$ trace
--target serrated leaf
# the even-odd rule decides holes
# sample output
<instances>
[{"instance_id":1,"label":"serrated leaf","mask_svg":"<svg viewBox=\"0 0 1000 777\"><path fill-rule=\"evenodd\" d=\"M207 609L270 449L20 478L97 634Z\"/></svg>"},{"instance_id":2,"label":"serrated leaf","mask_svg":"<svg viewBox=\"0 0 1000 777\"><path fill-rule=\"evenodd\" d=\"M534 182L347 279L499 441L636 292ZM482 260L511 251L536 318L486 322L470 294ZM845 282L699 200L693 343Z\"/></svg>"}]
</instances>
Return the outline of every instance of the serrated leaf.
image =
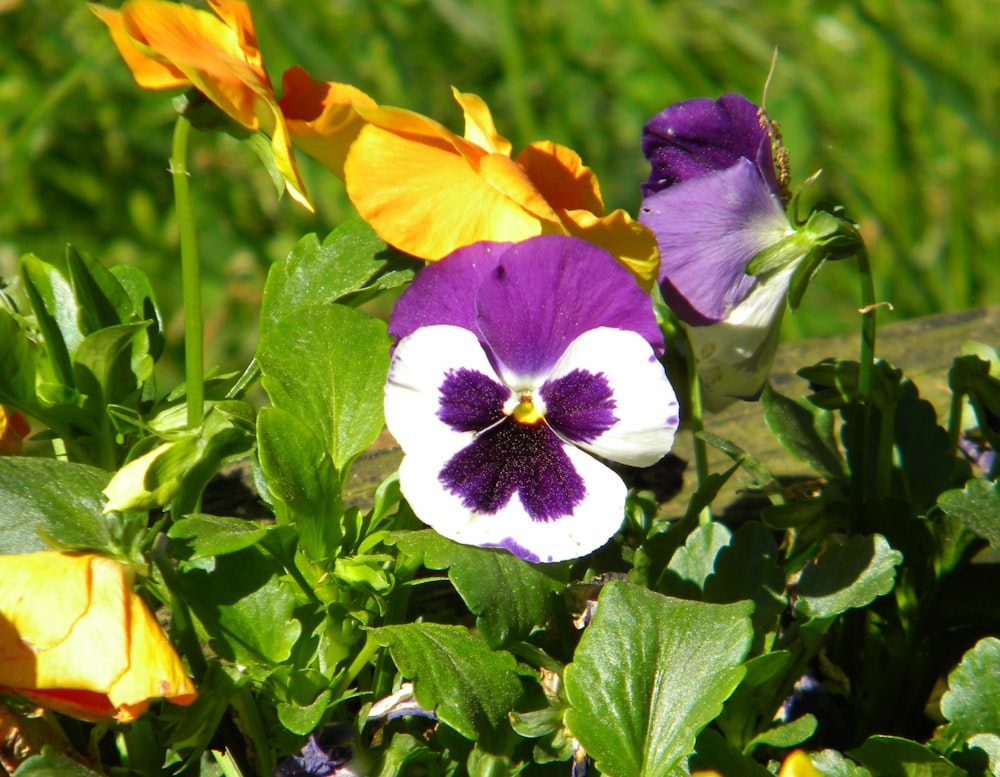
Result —
<instances>
[{"instance_id":1,"label":"serrated leaf","mask_svg":"<svg viewBox=\"0 0 1000 777\"><path fill-rule=\"evenodd\" d=\"M693 750L697 733L719 714L725 701L746 672L740 663L749 647L753 631L748 617L753 607L749 602L721 605L673 599L619 581L606 584L598 600L596 617L585 632L564 675L564 686L571 708L566 712L565 723L603 772L611 777L668 777Z\"/></svg>"},{"instance_id":2,"label":"serrated leaf","mask_svg":"<svg viewBox=\"0 0 1000 777\"><path fill-rule=\"evenodd\" d=\"M109 478L109 473L98 468L50 459L18 457L0 458L0 553L21 553L51 549L51 543L68 548L109 549L110 538L102 512L103 498L102 491Z\"/></svg>"},{"instance_id":3,"label":"serrated leaf","mask_svg":"<svg viewBox=\"0 0 1000 777\"><path fill-rule=\"evenodd\" d=\"M173 522L167 534L170 539L184 541L191 551L190 556L183 556L188 560L237 552L256 543L267 534L268 528L243 519L200 514L194 514Z\"/></svg>"},{"instance_id":4,"label":"serrated leaf","mask_svg":"<svg viewBox=\"0 0 1000 777\"><path fill-rule=\"evenodd\" d=\"M316 235L311 234L301 239L285 260L273 265L269 271L262 302L261 319L262 332L266 332L277 322L296 316L296 310L319 304L327 305L363 288L377 275L387 269L400 255L377 236L370 226L359 217L344 223L328 235L321 244Z\"/></svg>"},{"instance_id":5,"label":"serrated leaf","mask_svg":"<svg viewBox=\"0 0 1000 777\"><path fill-rule=\"evenodd\" d=\"M756 607L752 616L755 632L754 651L762 647L764 636L774 630L777 620L787 606L784 572L778 562L778 548L771 532L758 521L748 521L738 529L727 546L721 548L715 560L713 571L704 584L705 600L718 603L730 603L750 598Z\"/></svg>"},{"instance_id":6,"label":"serrated leaf","mask_svg":"<svg viewBox=\"0 0 1000 777\"><path fill-rule=\"evenodd\" d=\"M949 732L961 741L966 741L978 734L1000 735L1000 639L989 637L980 640L976 645L964 654L960 663L948 676L948 689L943 696L940 703L942 715L950 721Z\"/></svg>"},{"instance_id":7,"label":"serrated leaf","mask_svg":"<svg viewBox=\"0 0 1000 777\"><path fill-rule=\"evenodd\" d=\"M296 601L288 583L280 577L273 560L255 546L231 554L202 559L184 565L180 573L181 588L185 598L208 633L210 645L220 657L246 665L257 664L276 665L288 660L292 648L301 633L301 623L293 617Z\"/></svg>"},{"instance_id":8,"label":"serrated leaf","mask_svg":"<svg viewBox=\"0 0 1000 777\"><path fill-rule=\"evenodd\" d=\"M965 771L925 745L903 738L887 736L872 736L858 748L847 753L852 758L880 777L965 777Z\"/></svg>"},{"instance_id":9,"label":"serrated leaf","mask_svg":"<svg viewBox=\"0 0 1000 777\"><path fill-rule=\"evenodd\" d=\"M910 502L922 510L932 506L940 493L954 484L954 453L949 443L947 431L938 424L936 412L932 404L919 396L916 386L909 379L902 381L899 401L895 411L895 439L903 475L907 484Z\"/></svg>"},{"instance_id":10,"label":"serrated leaf","mask_svg":"<svg viewBox=\"0 0 1000 777\"><path fill-rule=\"evenodd\" d=\"M389 341L385 323L354 309L337 305L318 305L296 310L296 315L276 324L261 338L257 356L262 372L262 383L273 405L293 413L318 436L342 477L347 465L376 439L383 425L382 395L389 362Z\"/></svg>"},{"instance_id":11,"label":"serrated leaf","mask_svg":"<svg viewBox=\"0 0 1000 777\"><path fill-rule=\"evenodd\" d=\"M485 642L462 627L428 623L413 623L397 626L388 626L373 630L372 634L379 643L388 647L403 676L413 681L415 698L422 707L434 711L441 720L464 737L477 743L487 751L499 745L509 727L508 714L516 705L522 692L513 655L502 651L492 651Z\"/></svg>"},{"instance_id":12,"label":"serrated leaf","mask_svg":"<svg viewBox=\"0 0 1000 777\"><path fill-rule=\"evenodd\" d=\"M786 450L798 459L810 465L819 474L828 478L843 478L843 462L834 434L834 421L832 413L802 400L796 400L781 394L766 384L760 401L764 409L765 424Z\"/></svg>"},{"instance_id":13,"label":"serrated leaf","mask_svg":"<svg viewBox=\"0 0 1000 777\"><path fill-rule=\"evenodd\" d=\"M471 612L477 616L477 626L488 644L495 649L525 638L537 627L546 623L552 610L553 595L565 588L565 565L532 565L503 550L473 547L453 542L430 530L416 532L395 535L396 544L409 554L423 558L425 566L431 569L448 569L450 579Z\"/></svg>"},{"instance_id":14,"label":"serrated leaf","mask_svg":"<svg viewBox=\"0 0 1000 777\"><path fill-rule=\"evenodd\" d=\"M1000 549L1000 483L980 478L967 481L963 489L956 489L944 492L938 497L937 504L948 516L958 519L971 531L989 541L994 548Z\"/></svg>"},{"instance_id":15,"label":"serrated leaf","mask_svg":"<svg viewBox=\"0 0 1000 777\"><path fill-rule=\"evenodd\" d=\"M833 616L852 608L864 607L875 599L891 591L895 582L895 567L902 563L902 554L891 548L883 536L876 534L867 536L853 536L844 545L828 547L815 563L806 566L803 570L797 586L796 614L808 618L823 618Z\"/></svg>"},{"instance_id":16,"label":"serrated leaf","mask_svg":"<svg viewBox=\"0 0 1000 777\"><path fill-rule=\"evenodd\" d=\"M684 545L677 549L657 583L656 590L665 595L700 600L706 579L712 574L717 555L731 540L731 533L725 525L714 521L699 526L688 535Z\"/></svg>"}]
</instances>

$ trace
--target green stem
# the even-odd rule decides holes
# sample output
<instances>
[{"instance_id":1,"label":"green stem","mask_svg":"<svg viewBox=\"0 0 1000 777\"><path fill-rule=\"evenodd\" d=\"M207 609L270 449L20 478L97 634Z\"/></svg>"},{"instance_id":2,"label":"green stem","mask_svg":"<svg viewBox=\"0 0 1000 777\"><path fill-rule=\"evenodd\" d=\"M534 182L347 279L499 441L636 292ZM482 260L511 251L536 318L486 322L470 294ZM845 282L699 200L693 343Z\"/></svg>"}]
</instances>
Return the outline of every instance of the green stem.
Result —
<instances>
[{"instance_id":1,"label":"green stem","mask_svg":"<svg viewBox=\"0 0 1000 777\"><path fill-rule=\"evenodd\" d=\"M707 446L701 435L704 428L703 423L703 397L694 354L689 342L686 353L687 369L687 385L690 404L690 418L692 433L692 440L696 474L699 489L703 486L709 475L707 452ZM712 521L712 515L710 506L706 506L699 515L699 522L703 524Z\"/></svg>"},{"instance_id":2,"label":"green stem","mask_svg":"<svg viewBox=\"0 0 1000 777\"><path fill-rule=\"evenodd\" d=\"M857 256L862 306L861 341L860 345L858 386L861 417L855 427L856 470L851 480L852 510L850 532L858 531L857 522L860 516L866 495L867 464L871 430L871 398L872 376L875 358L876 332L876 305L874 283L867 248L862 244ZM885 477L880 471L876 476L876 483L881 483Z\"/></svg>"},{"instance_id":3,"label":"green stem","mask_svg":"<svg viewBox=\"0 0 1000 777\"><path fill-rule=\"evenodd\" d=\"M186 161L190 122L183 116L179 116L174 131L170 164L174 190L175 204L180 240L184 311L185 347L185 368L188 428L197 428L202 422L204 403L203 329L200 272L195 226Z\"/></svg>"},{"instance_id":4,"label":"green stem","mask_svg":"<svg viewBox=\"0 0 1000 777\"><path fill-rule=\"evenodd\" d=\"M361 649L355 656L353 660L339 680L334 688L332 697L335 701L342 698L357 676L371 660L380 646L373 638L369 631L365 636L365 642Z\"/></svg>"},{"instance_id":5,"label":"green stem","mask_svg":"<svg viewBox=\"0 0 1000 777\"><path fill-rule=\"evenodd\" d=\"M203 651L194 629L193 621L185 600L176 593L179 589L177 574L168 558L161 556L153 562L159 572L169 600L168 604L172 615L171 626L192 673L196 680L203 678L207 669L207 665Z\"/></svg>"}]
</instances>

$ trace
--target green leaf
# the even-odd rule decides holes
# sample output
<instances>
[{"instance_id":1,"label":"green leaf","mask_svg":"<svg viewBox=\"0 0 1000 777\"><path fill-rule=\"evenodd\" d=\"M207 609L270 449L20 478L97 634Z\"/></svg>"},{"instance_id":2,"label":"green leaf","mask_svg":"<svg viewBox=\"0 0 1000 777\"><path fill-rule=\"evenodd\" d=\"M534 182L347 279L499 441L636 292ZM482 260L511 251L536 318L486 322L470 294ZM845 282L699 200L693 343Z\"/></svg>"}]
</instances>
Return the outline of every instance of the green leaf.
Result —
<instances>
[{"instance_id":1,"label":"green leaf","mask_svg":"<svg viewBox=\"0 0 1000 777\"><path fill-rule=\"evenodd\" d=\"M67 246L65 256L69 280L80 309L80 327L83 334L89 334L103 328L136 321L132 301L113 274L100 263L88 254L79 252L72 246Z\"/></svg>"},{"instance_id":2,"label":"green leaf","mask_svg":"<svg viewBox=\"0 0 1000 777\"><path fill-rule=\"evenodd\" d=\"M730 541L732 534L724 524L714 521L699 526L689 534L683 546L677 549L656 586L656 590L665 595L698 600L702 599L702 593L705 581L713 571L717 555Z\"/></svg>"},{"instance_id":3,"label":"green leaf","mask_svg":"<svg viewBox=\"0 0 1000 777\"><path fill-rule=\"evenodd\" d=\"M262 474L273 502L278 523L293 523L299 532L303 549L311 559L321 563L336 556L343 536L341 520L343 511L340 494L340 481L329 454L311 429L289 412L278 408L262 408L257 417L257 442Z\"/></svg>"},{"instance_id":4,"label":"green leaf","mask_svg":"<svg viewBox=\"0 0 1000 777\"><path fill-rule=\"evenodd\" d=\"M182 592L207 633L212 648L220 657L246 665L257 664L276 665L287 661L301 632L301 623L293 617L296 601L288 583L278 576L273 559L256 547L249 548L223 556L200 559L182 566L180 578Z\"/></svg>"},{"instance_id":5,"label":"green leaf","mask_svg":"<svg viewBox=\"0 0 1000 777\"><path fill-rule=\"evenodd\" d=\"M335 302L368 285L381 273L390 268L392 263L398 263L401 255L379 238L364 220L356 218L344 223L328 235L321 245L315 234L307 235L297 244L287 258L271 267L265 286L261 312L261 330L266 334L276 323L298 317L300 309ZM412 268L407 277L412 277Z\"/></svg>"},{"instance_id":6,"label":"green leaf","mask_svg":"<svg viewBox=\"0 0 1000 777\"><path fill-rule=\"evenodd\" d=\"M296 316L278 322L261 338L257 356L263 374L262 383L273 404L294 414L317 434L342 477L346 466L375 440L383 426L382 397L389 360L389 342L385 324L357 310L338 305L318 306L297 309Z\"/></svg>"},{"instance_id":7,"label":"green leaf","mask_svg":"<svg viewBox=\"0 0 1000 777\"><path fill-rule=\"evenodd\" d=\"M786 450L798 459L810 465L819 475L834 479L844 477L843 460L834 437L834 421L832 413L803 400L796 400L781 394L766 383L761 398L766 425Z\"/></svg>"},{"instance_id":8,"label":"green leaf","mask_svg":"<svg viewBox=\"0 0 1000 777\"><path fill-rule=\"evenodd\" d=\"M815 563L808 565L803 569L797 588L796 614L808 618L824 618L833 616L852 608L862 607L892 590L895 582L895 567L902 563L902 554L891 548L883 536L875 534L868 536L852 536L844 545L828 547Z\"/></svg>"},{"instance_id":9,"label":"green leaf","mask_svg":"<svg viewBox=\"0 0 1000 777\"><path fill-rule=\"evenodd\" d=\"M186 555L182 552L175 554L190 560L236 552L255 544L267 534L268 528L243 519L200 514L195 514L173 522L167 533L171 540L183 541L188 548L190 555Z\"/></svg>"},{"instance_id":10,"label":"green leaf","mask_svg":"<svg viewBox=\"0 0 1000 777\"><path fill-rule=\"evenodd\" d=\"M414 697L423 708L434 710L441 720L467 739L475 741L488 752L495 752L509 730L508 715L520 698L522 690L513 656L503 651L492 651L484 641L458 626L424 623L413 623L399 626L388 626L373 630L373 636L381 644L388 647L403 676L414 681Z\"/></svg>"},{"instance_id":11,"label":"green leaf","mask_svg":"<svg viewBox=\"0 0 1000 777\"><path fill-rule=\"evenodd\" d=\"M16 770L17 777L99 777L98 773L94 772L50 746L46 745L42 749L41 754L26 759Z\"/></svg>"},{"instance_id":12,"label":"green leaf","mask_svg":"<svg viewBox=\"0 0 1000 777\"><path fill-rule=\"evenodd\" d=\"M752 606L749 602L721 605L673 599L619 581L607 584L599 597L596 616L578 644L573 663L565 668L564 685L571 708L566 713L566 725L597 762L599 770L613 777L665 777L673 772L693 750L697 733L720 713L724 701L738 685L745 671L740 664L750 644L752 629L749 618Z\"/></svg>"},{"instance_id":13,"label":"green leaf","mask_svg":"<svg viewBox=\"0 0 1000 777\"><path fill-rule=\"evenodd\" d=\"M0 372L0 403L5 404L28 411L32 410L37 403L35 383L36 379L36 364L38 356L39 346L30 340L15 318L0 306L0 364L4 365Z\"/></svg>"},{"instance_id":14,"label":"green leaf","mask_svg":"<svg viewBox=\"0 0 1000 777\"><path fill-rule=\"evenodd\" d=\"M98 468L50 459L18 457L0 458L0 553L21 553L50 549L53 545L75 549L109 549L110 537L102 511L104 499L101 493L110 475Z\"/></svg>"},{"instance_id":15,"label":"green leaf","mask_svg":"<svg viewBox=\"0 0 1000 777\"><path fill-rule=\"evenodd\" d=\"M29 254L21 257L20 268L25 290L34 311L44 342L53 378L59 383L69 387L73 387L71 356L84 336L78 324L79 310L70 285L57 268L33 255Z\"/></svg>"},{"instance_id":16,"label":"green leaf","mask_svg":"<svg viewBox=\"0 0 1000 777\"><path fill-rule=\"evenodd\" d=\"M741 751L730 744L715 729L707 728L698 736L695 753L690 757L688 765L691 772L700 771L711 771L726 777L771 777L771 772L745 755Z\"/></svg>"},{"instance_id":17,"label":"green leaf","mask_svg":"<svg viewBox=\"0 0 1000 777\"><path fill-rule=\"evenodd\" d=\"M949 443L947 431L938 424L934 406L927 400L920 397L915 384L907 379L901 383L901 395L895 411L895 439L903 475L907 484L910 502L918 507L921 511L933 505L941 492L955 484L953 477L955 466L954 452Z\"/></svg>"},{"instance_id":18,"label":"green leaf","mask_svg":"<svg viewBox=\"0 0 1000 777\"><path fill-rule=\"evenodd\" d=\"M532 565L503 550L473 547L451 541L430 530L394 535L394 542L407 553L424 559L423 564L431 569L448 569L451 581L471 612L477 616L477 626L488 644L495 649L525 638L536 628L545 624L551 614L553 596L565 587L565 565Z\"/></svg>"},{"instance_id":19,"label":"green leaf","mask_svg":"<svg viewBox=\"0 0 1000 777\"><path fill-rule=\"evenodd\" d=\"M872 736L858 748L847 753L852 758L880 777L965 777L965 771L928 747L910 740L888 736Z\"/></svg>"},{"instance_id":20,"label":"green leaf","mask_svg":"<svg viewBox=\"0 0 1000 777\"><path fill-rule=\"evenodd\" d=\"M748 521L739 528L726 547L721 548L715 560L714 570L704 583L705 600L718 603L730 603L749 598L754 602L755 608L752 617L755 632L754 653L762 649L764 637L775 629L778 619L787 606L785 592L785 576L778 562L778 549L771 531L757 521Z\"/></svg>"},{"instance_id":21,"label":"green leaf","mask_svg":"<svg viewBox=\"0 0 1000 777\"><path fill-rule=\"evenodd\" d=\"M314 702L305 706L301 706L282 702L277 705L277 712L279 720L285 728L294 733L303 736L311 733L319 725L330 702L331 690L324 690L319 694Z\"/></svg>"},{"instance_id":22,"label":"green leaf","mask_svg":"<svg viewBox=\"0 0 1000 777\"><path fill-rule=\"evenodd\" d=\"M960 741L966 741L978 734L1000 735L1000 639L989 637L980 640L974 647L965 653L960 663L948 676L948 688L940 702L941 712L949 722L949 733Z\"/></svg>"},{"instance_id":23,"label":"green leaf","mask_svg":"<svg viewBox=\"0 0 1000 777\"><path fill-rule=\"evenodd\" d=\"M948 516L959 520L971 531L990 542L993 548L1000 549L1000 482L992 482L983 478L967 480L964 489L956 489L944 492L938 497L937 504Z\"/></svg>"},{"instance_id":24,"label":"green leaf","mask_svg":"<svg viewBox=\"0 0 1000 777\"><path fill-rule=\"evenodd\" d=\"M748 752L755 747L761 745L766 745L779 748L790 748L802 744L816 732L817 720L814 715L808 713L792 721L772 727L754 737L747 745Z\"/></svg>"},{"instance_id":25,"label":"green leaf","mask_svg":"<svg viewBox=\"0 0 1000 777\"><path fill-rule=\"evenodd\" d=\"M871 777L871 772L848 759L837 750L827 749L820 752L811 754L811 759L815 768L825 777Z\"/></svg>"}]
</instances>

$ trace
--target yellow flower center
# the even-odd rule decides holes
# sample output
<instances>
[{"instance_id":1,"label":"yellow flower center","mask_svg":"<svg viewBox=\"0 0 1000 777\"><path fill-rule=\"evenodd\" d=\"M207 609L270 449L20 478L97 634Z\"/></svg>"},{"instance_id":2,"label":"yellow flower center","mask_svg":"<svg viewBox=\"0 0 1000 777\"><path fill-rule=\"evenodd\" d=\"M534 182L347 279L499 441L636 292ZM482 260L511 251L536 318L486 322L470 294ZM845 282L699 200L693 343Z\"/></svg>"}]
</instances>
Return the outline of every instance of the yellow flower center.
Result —
<instances>
[{"instance_id":1,"label":"yellow flower center","mask_svg":"<svg viewBox=\"0 0 1000 777\"><path fill-rule=\"evenodd\" d=\"M544 420L544 415L534 404L531 394L526 392L521 394L520 398L520 402L514 410L512 414L515 421L523 424L532 425Z\"/></svg>"}]
</instances>

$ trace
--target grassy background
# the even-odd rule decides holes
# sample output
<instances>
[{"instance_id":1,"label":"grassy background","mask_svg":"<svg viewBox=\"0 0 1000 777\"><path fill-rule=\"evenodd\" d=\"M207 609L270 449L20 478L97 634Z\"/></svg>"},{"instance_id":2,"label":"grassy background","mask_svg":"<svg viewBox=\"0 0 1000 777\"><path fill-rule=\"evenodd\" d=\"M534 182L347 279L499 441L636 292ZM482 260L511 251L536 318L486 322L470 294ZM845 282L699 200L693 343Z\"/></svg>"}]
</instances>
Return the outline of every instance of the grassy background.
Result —
<instances>
[{"instance_id":1,"label":"grassy background","mask_svg":"<svg viewBox=\"0 0 1000 777\"><path fill-rule=\"evenodd\" d=\"M317 78L351 82L380 102L415 109L461 130L449 86L481 94L493 108L498 128L518 148L544 137L572 146L598 174L607 206L638 209L638 184L648 173L638 145L642 124L671 101L738 91L759 102L775 46L781 53L767 99L768 112L781 124L796 183L822 168L824 173L803 198L807 206L820 198L842 203L862 226L873 258L879 297L896 307L882 322L1000 302L1000 187L997 182L1000 136L1000 28L995 0L871 0L848 2L585 0L251 0L265 61L276 85L285 68L300 63ZM82 2L0 0L0 275L10 280L20 253L57 258L68 241L108 262L138 263L154 277L175 345L180 340L178 259L167 165L173 121L169 94L142 91L135 85L102 26ZM210 362L238 370L254 348L256 310L266 268L307 231L327 232L350 213L340 181L306 161L304 173L318 207L315 217L278 198L252 152L226 136L196 136L191 162L204 263ZM815 281L801 310L785 321L786 338L848 331L856 327L857 279L853 264L829 264Z\"/></svg>"}]
</instances>

